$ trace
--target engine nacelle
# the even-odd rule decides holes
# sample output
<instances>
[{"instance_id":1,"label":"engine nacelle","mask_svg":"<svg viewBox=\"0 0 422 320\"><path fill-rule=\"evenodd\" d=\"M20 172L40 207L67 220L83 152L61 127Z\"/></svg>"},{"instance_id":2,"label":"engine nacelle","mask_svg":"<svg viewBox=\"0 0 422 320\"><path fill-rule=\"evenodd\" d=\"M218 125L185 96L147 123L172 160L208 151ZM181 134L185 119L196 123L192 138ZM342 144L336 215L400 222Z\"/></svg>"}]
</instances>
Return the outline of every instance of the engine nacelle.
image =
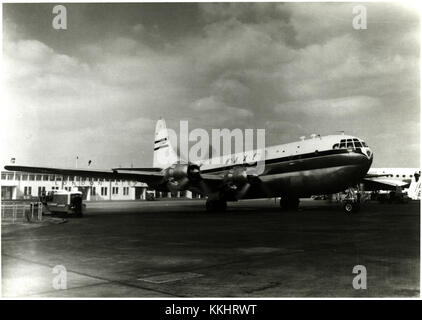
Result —
<instances>
[{"instance_id":1,"label":"engine nacelle","mask_svg":"<svg viewBox=\"0 0 422 320\"><path fill-rule=\"evenodd\" d=\"M248 179L246 171L246 168L240 167L230 170L225 176L225 182L229 185L233 185L237 187L241 186L247 183L248 183Z\"/></svg>"},{"instance_id":2,"label":"engine nacelle","mask_svg":"<svg viewBox=\"0 0 422 320\"><path fill-rule=\"evenodd\" d=\"M192 164L175 164L165 170L164 176L170 187L174 189L181 189L185 186L190 182L197 182L200 178L200 169L198 165Z\"/></svg>"}]
</instances>

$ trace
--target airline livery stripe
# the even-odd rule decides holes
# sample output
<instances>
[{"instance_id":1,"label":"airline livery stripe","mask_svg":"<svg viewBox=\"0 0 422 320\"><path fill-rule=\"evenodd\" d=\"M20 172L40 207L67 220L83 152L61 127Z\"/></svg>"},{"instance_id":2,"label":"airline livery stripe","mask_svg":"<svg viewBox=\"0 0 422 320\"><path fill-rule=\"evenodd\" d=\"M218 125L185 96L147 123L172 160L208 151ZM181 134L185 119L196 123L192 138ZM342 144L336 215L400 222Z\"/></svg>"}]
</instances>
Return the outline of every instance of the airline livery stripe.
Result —
<instances>
[{"instance_id":1,"label":"airline livery stripe","mask_svg":"<svg viewBox=\"0 0 422 320\"><path fill-rule=\"evenodd\" d=\"M309 159L315 159L326 156L350 153L347 149L336 149L334 150L328 150L322 151L290 156L283 157L265 160L265 164L274 164L293 161ZM242 166L248 166L247 163L241 163L237 164L229 164L219 167L210 169L206 169L200 172L207 173L211 173L218 172L230 169L235 167ZM357 148L354 152L359 153L363 153ZM252 166L256 166L256 161L252 165Z\"/></svg>"},{"instance_id":2,"label":"airline livery stripe","mask_svg":"<svg viewBox=\"0 0 422 320\"><path fill-rule=\"evenodd\" d=\"M158 146L160 147L155 147L154 150L155 151L162 148L167 147L168 147L167 143L166 145Z\"/></svg>"},{"instance_id":3,"label":"airline livery stripe","mask_svg":"<svg viewBox=\"0 0 422 320\"><path fill-rule=\"evenodd\" d=\"M153 143L158 143L164 141L165 141L168 139L166 138L161 138L163 139L157 140Z\"/></svg>"}]
</instances>

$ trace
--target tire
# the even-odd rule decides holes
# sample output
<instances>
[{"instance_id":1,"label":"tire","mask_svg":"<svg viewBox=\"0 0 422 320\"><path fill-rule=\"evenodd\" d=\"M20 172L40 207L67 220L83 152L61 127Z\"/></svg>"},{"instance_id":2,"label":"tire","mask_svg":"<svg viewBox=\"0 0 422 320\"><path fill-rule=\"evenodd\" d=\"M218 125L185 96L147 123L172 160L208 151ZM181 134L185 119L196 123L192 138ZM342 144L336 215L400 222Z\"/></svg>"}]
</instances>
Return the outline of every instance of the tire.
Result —
<instances>
[{"instance_id":1,"label":"tire","mask_svg":"<svg viewBox=\"0 0 422 320\"><path fill-rule=\"evenodd\" d=\"M206 203L206 210L207 212L226 211L227 207L227 202L223 200L207 200Z\"/></svg>"},{"instance_id":2,"label":"tire","mask_svg":"<svg viewBox=\"0 0 422 320\"><path fill-rule=\"evenodd\" d=\"M360 209L360 204L356 202L346 201L343 206L345 213L349 215L358 212Z\"/></svg>"},{"instance_id":3,"label":"tire","mask_svg":"<svg viewBox=\"0 0 422 320\"><path fill-rule=\"evenodd\" d=\"M280 200L280 206L282 211L297 211L299 207L299 199L297 198L292 198L282 197Z\"/></svg>"},{"instance_id":4,"label":"tire","mask_svg":"<svg viewBox=\"0 0 422 320\"><path fill-rule=\"evenodd\" d=\"M206 203L206 210L207 212L211 212L215 210L214 209L213 202L211 200L207 200Z\"/></svg>"}]
</instances>

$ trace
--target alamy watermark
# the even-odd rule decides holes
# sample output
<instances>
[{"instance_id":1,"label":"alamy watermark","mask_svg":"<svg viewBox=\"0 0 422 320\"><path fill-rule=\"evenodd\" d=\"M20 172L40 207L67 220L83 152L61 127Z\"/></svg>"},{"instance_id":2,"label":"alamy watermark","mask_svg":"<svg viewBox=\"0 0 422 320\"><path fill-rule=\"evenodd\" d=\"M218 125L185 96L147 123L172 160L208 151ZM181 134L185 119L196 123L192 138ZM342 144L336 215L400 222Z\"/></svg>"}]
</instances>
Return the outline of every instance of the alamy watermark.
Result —
<instances>
[{"instance_id":1,"label":"alamy watermark","mask_svg":"<svg viewBox=\"0 0 422 320\"><path fill-rule=\"evenodd\" d=\"M352 25L355 30L366 30L367 28L367 11L365 6L361 5L353 6L352 13L355 14L355 15L352 21Z\"/></svg>"},{"instance_id":2,"label":"alamy watermark","mask_svg":"<svg viewBox=\"0 0 422 320\"><path fill-rule=\"evenodd\" d=\"M354 289L358 290L365 289L363 290L367 289L367 270L365 266L363 265L356 265L355 267L354 265L352 272L353 274L357 274L353 279L352 284Z\"/></svg>"},{"instance_id":3,"label":"alamy watermark","mask_svg":"<svg viewBox=\"0 0 422 320\"><path fill-rule=\"evenodd\" d=\"M177 146L179 151L178 157L183 161L196 164L200 166L206 165L211 166L245 166L247 175L259 175L264 172L266 155L265 144L265 129L241 129L237 128L231 130L226 128L222 129L211 129L211 137L206 129L198 128L189 131L188 121L182 120L180 123L180 131L178 135L173 129L166 129L170 142ZM166 164L168 153L163 153L157 159L160 163ZM256 144L254 147L254 138L256 132ZM212 152L209 154L210 148Z\"/></svg>"},{"instance_id":4,"label":"alamy watermark","mask_svg":"<svg viewBox=\"0 0 422 320\"><path fill-rule=\"evenodd\" d=\"M56 276L53 276L52 285L52 287L56 290L66 290L67 288L67 272L66 268L62 265L57 265L52 269L52 273Z\"/></svg>"}]
</instances>

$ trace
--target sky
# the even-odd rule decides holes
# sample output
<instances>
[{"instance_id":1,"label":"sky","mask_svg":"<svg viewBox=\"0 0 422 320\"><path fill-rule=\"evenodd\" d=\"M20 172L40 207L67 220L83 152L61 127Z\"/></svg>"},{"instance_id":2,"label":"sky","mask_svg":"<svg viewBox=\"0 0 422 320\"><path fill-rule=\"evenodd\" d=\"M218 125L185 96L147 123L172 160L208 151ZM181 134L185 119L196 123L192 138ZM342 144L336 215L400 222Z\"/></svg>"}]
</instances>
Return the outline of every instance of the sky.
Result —
<instances>
[{"instance_id":1,"label":"sky","mask_svg":"<svg viewBox=\"0 0 422 320\"><path fill-rule=\"evenodd\" d=\"M419 93L419 14L414 8L392 3L364 3L367 13L367 29L355 30L352 25L354 3L245 3L67 4L67 30L57 30L52 27L54 4L3 4L3 85L1 139L1 161L8 164L13 156L18 164L63 167L73 167L78 155L80 167L86 166L90 159L94 168L108 168L122 166L148 167L152 165L153 136L156 120L163 116L169 128L179 131L179 120L189 120L189 129L202 128L210 132L214 128L266 129L266 146L297 141L302 136L336 134L340 131L363 138L375 153L373 167L419 167L420 98Z\"/></svg>"}]
</instances>

